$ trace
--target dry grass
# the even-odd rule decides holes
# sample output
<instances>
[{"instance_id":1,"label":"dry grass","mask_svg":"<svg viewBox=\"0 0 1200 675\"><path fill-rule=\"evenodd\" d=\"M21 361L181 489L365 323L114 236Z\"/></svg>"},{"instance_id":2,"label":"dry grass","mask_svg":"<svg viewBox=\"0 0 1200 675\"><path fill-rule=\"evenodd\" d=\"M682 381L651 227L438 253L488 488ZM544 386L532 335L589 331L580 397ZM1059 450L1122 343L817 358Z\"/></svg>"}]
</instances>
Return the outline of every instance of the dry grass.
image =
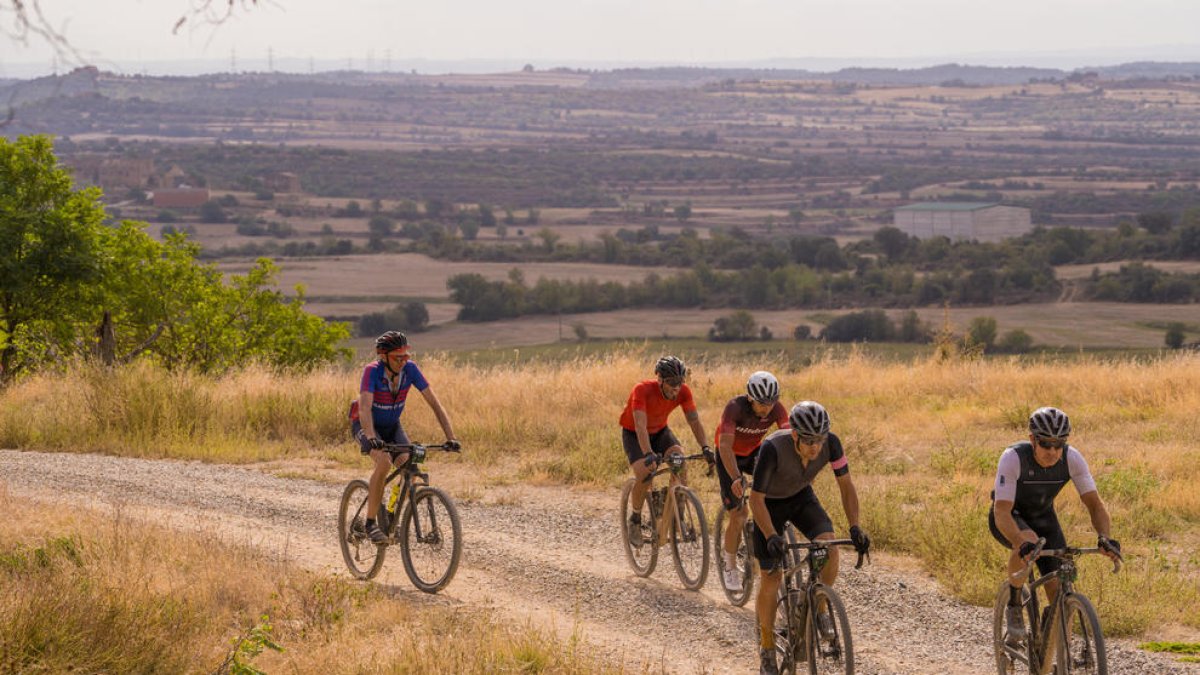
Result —
<instances>
[{"instance_id":1,"label":"dry grass","mask_svg":"<svg viewBox=\"0 0 1200 675\"><path fill-rule=\"evenodd\" d=\"M377 587L299 571L249 548L230 545L211 536L173 534L167 546L160 532L123 517L77 511L68 515L45 504L14 498L0 491L0 505L7 517L0 524L0 672L213 672L231 653L233 642L269 616L271 638L285 649L281 654L268 650L248 662L269 672L453 673L543 672L571 673L616 671L587 654L575 635L566 640L528 627L512 626L441 606L417 605L391 598Z\"/></svg>"},{"instance_id":2,"label":"dry grass","mask_svg":"<svg viewBox=\"0 0 1200 675\"><path fill-rule=\"evenodd\" d=\"M816 399L830 408L835 431L843 437L863 503L864 523L883 548L916 556L956 594L973 602L989 603L1004 553L986 531L988 496L1001 448L1023 437L1027 413L1039 404L1059 405L1071 415L1077 431L1072 440L1086 455L1115 521L1113 533L1132 555L1124 573L1104 574L1100 563L1085 565L1082 587L1098 600L1106 625L1115 633L1136 633L1174 623L1200 628L1200 561L1193 553L1200 541L1200 430L1200 357L1178 354L1147 362L1082 358L1071 362L1025 360L882 362L852 351L848 357L828 357L800 370L766 356L751 362L740 356L697 364L691 381L709 434L726 400L741 391L747 372L766 367L781 377L784 400ZM4 392L0 401L0 446L242 461L310 454L358 459L346 436L345 409L358 374L332 371L293 376L252 369L213 381L141 366L108 374L84 371L72 399L60 397L58 376L34 377ZM488 367L456 364L433 357L421 364L448 409L466 449L461 461L508 466L521 481L579 483L616 488L627 470L617 439L617 419L632 384L647 377L655 354L646 346L629 351L575 359ZM1059 501L1069 541L1086 546L1094 536L1072 488ZM427 406L415 400L404 418L413 439L438 441L441 434ZM821 479L817 488L839 527L844 527L833 481ZM693 477L705 500L715 503L715 481ZM696 442L677 416L678 435L690 447ZM79 428L98 429L82 439Z\"/></svg>"}]
</instances>

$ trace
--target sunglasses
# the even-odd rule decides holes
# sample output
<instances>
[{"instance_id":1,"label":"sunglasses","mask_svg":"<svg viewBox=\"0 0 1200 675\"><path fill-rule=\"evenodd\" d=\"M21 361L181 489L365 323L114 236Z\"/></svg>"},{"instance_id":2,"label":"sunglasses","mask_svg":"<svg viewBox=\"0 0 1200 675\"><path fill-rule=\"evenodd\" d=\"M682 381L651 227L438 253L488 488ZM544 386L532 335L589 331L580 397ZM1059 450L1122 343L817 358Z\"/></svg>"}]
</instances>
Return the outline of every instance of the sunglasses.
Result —
<instances>
[{"instance_id":1,"label":"sunglasses","mask_svg":"<svg viewBox=\"0 0 1200 675\"><path fill-rule=\"evenodd\" d=\"M672 378L664 378L663 382L666 386L673 387L679 387L684 383L684 378L680 377L674 377Z\"/></svg>"},{"instance_id":2,"label":"sunglasses","mask_svg":"<svg viewBox=\"0 0 1200 675\"><path fill-rule=\"evenodd\" d=\"M826 440L826 435L816 435L798 434L799 443L806 445L813 445L822 443Z\"/></svg>"},{"instance_id":3,"label":"sunglasses","mask_svg":"<svg viewBox=\"0 0 1200 675\"><path fill-rule=\"evenodd\" d=\"M1066 446L1067 442L1065 439L1052 439L1040 437L1036 438L1037 445L1045 449L1062 449Z\"/></svg>"}]
</instances>

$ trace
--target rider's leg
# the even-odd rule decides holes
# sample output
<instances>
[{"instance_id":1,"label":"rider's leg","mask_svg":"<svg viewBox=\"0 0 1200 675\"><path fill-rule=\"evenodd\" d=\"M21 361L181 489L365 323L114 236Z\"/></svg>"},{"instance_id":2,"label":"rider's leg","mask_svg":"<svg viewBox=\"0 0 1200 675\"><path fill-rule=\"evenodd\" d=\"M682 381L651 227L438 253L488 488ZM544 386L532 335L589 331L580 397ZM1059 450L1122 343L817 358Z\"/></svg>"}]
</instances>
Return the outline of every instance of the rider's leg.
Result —
<instances>
[{"instance_id":1,"label":"rider's leg","mask_svg":"<svg viewBox=\"0 0 1200 675\"><path fill-rule=\"evenodd\" d=\"M370 456L373 462L373 470L369 482L369 487L366 519L374 520L378 513L383 493L385 480L392 464L391 456L388 452L376 449L371 451Z\"/></svg>"},{"instance_id":2,"label":"rider's leg","mask_svg":"<svg viewBox=\"0 0 1200 675\"><path fill-rule=\"evenodd\" d=\"M736 555L744 525L748 516L748 509L745 505L728 511L728 523L724 535L724 551L731 556Z\"/></svg>"},{"instance_id":3,"label":"rider's leg","mask_svg":"<svg viewBox=\"0 0 1200 675\"><path fill-rule=\"evenodd\" d=\"M778 592L782 579L782 569L775 569L769 572L763 568L760 578L761 580L756 601L756 611L760 634L760 648L767 649L775 649L774 623L777 610L778 598Z\"/></svg>"},{"instance_id":4,"label":"rider's leg","mask_svg":"<svg viewBox=\"0 0 1200 675\"><path fill-rule=\"evenodd\" d=\"M820 575L822 583L827 586L832 586L835 582L837 578L839 570L839 551L837 547L830 547L828 550L828 557L827 562L821 571ZM830 540L834 539L834 535L831 531L816 536L814 540Z\"/></svg>"},{"instance_id":5,"label":"rider's leg","mask_svg":"<svg viewBox=\"0 0 1200 675\"><path fill-rule=\"evenodd\" d=\"M639 513L645 500L650 484L645 480L657 467L645 465L644 459L638 459L630 463L630 468L636 479L632 492L631 499L632 503L631 508L631 513Z\"/></svg>"}]
</instances>

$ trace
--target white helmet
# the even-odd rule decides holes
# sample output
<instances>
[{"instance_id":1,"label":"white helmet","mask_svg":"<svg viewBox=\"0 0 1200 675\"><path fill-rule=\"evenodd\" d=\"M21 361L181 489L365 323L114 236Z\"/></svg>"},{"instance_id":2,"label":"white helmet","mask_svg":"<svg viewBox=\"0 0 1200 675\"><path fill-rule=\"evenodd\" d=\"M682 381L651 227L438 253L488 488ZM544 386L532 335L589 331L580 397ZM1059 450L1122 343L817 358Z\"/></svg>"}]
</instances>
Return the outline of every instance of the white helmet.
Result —
<instances>
[{"instance_id":1,"label":"white helmet","mask_svg":"<svg viewBox=\"0 0 1200 675\"><path fill-rule=\"evenodd\" d=\"M774 403L779 399L780 391L779 382L772 373L765 371L757 371L751 374L747 383L747 394L751 400L761 403Z\"/></svg>"}]
</instances>

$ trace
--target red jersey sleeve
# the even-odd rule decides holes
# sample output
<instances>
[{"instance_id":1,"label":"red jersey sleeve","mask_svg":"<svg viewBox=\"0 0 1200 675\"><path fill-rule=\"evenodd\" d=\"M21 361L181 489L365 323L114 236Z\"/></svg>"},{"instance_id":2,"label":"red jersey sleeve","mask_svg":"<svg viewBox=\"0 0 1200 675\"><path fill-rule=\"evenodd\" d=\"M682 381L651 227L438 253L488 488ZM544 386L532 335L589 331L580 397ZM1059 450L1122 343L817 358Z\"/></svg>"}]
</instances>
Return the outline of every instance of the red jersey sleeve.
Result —
<instances>
[{"instance_id":1,"label":"red jersey sleeve","mask_svg":"<svg viewBox=\"0 0 1200 675\"><path fill-rule=\"evenodd\" d=\"M696 412L697 409L690 388L685 384L683 384L678 395L678 403L685 413L691 413Z\"/></svg>"},{"instance_id":2,"label":"red jersey sleeve","mask_svg":"<svg viewBox=\"0 0 1200 675\"><path fill-rule=\"evenodd\" d=\"M779 429L790 429L790 421L787 412L782 404L777 401L772 411L772 416L776 424Z\"/></svg>"},{"instance_id":3,"label":"red jersey sleeve","mask_svg":"<svg viewBox=\"0 0 1200 675\"><path fill-rule=\"evenodd\" d=\"M724 408L717 430L718 439L721 434L732 434L736 433L736 419L738 412L738 406L735 398L730 400Z\"/></svg>"}]
</instances>

